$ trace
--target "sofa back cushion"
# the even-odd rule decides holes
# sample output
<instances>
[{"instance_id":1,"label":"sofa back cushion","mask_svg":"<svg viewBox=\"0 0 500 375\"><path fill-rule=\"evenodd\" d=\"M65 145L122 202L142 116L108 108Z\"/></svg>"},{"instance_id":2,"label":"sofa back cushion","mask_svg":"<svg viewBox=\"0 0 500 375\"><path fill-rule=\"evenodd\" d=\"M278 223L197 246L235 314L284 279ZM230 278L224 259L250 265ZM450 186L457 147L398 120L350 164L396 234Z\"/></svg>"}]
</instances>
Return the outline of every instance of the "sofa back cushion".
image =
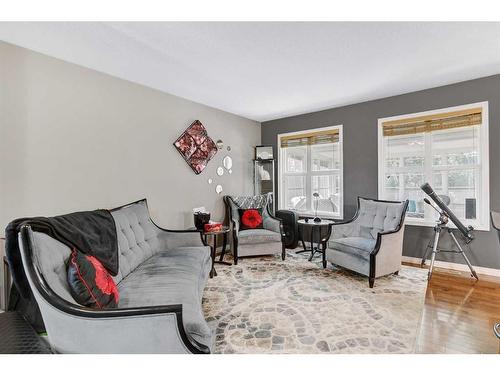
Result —
<instances>
[{"instance_id":1,"label":"sofa back cushion","mask_svg":"<svg viewBox=\"0 0 500 375\"><path fill-rule=\"evenodd\" d=\"M160 251L160 243L158 237L159 230L153 223L150 218L146 202L145 200L111 211L112 215L115 221L117 233L119 252L119 270L118 275L113 278L117 284L143 262Z\"/></svg>"},{"instance_id":2,"label":"sofa back cushion","mask_svg":"<svg viewBox=\"0 0 500 375\"><path fill-rule=\"evenodd\" d=\"M399 225L406 206L406 202L383 202L360 198L360 203L357 221L360 227L367 231L369 231L375 239L378 232L394 230Z\"/></svg>"}]
</instances>

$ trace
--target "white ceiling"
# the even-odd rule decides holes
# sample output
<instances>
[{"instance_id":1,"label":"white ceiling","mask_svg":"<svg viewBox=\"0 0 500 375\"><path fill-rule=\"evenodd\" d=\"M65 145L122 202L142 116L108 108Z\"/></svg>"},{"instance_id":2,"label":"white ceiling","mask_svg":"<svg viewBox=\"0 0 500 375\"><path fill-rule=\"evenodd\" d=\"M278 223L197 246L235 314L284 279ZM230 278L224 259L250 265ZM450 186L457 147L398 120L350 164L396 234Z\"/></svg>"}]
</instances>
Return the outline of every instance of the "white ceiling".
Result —
<instances>
[{"instance_id":1,"label":"white ceiling","mask_svg":"<svg viewBox=\"0 0 500 375\"><path fill-rule=\"evenodd\" d=\"M255 120L262 121L365 101L500 73L500 23L343 23L339 22L321 23L266 23L262 22L240 23L174 23L57 23L0 23L0 39L71 62Z\"/></svg>"}]
</instances>

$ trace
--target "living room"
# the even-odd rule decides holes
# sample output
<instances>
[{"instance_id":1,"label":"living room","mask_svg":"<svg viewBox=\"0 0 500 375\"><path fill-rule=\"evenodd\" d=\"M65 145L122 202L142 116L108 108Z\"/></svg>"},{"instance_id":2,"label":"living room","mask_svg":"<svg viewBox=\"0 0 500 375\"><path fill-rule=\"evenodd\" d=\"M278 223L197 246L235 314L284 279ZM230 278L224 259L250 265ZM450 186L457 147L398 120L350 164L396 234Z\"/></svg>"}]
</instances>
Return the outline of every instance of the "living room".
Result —
<instances>
[{"instance_id":1,"label":"living room","mask_svg":"<svg viewBox=\"0 0 500 375\"><path fill-rule=\"evenodd\" d=\"M496 165L500 135L500 22L431 22L423 17L407 22L367 22L370 17L352 22L286 19L240 21L229 14L224 21L178 17L186 22L104 17L98 22L74 22L70 16L21 23L19 17L0 21L0 126L1 149L0 224L6 231L1 241L0 354L216 354L225 359L231 354L395 354L394 358L412 358L408 354L500 354L500 170Z\"/></svg>"}]
</instances>

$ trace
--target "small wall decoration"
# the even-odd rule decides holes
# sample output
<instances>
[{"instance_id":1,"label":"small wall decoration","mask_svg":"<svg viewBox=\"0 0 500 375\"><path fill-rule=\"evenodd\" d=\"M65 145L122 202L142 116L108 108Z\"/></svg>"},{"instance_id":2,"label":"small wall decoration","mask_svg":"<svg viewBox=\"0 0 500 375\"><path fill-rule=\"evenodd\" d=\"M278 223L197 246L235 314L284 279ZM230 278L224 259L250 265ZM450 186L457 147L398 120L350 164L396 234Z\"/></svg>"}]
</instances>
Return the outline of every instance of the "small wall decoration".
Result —
<instances>
[{"instance_id":1,"label":"small wall decoration","mask_svg":"<svg viewBox=\"0 0 500 375\"><path fill-rule=\"evenodd\" d=\"M230 170L232 168L233 162L231 157L229 156L225 156L223 159L223 165L225 169Z\"/></svg>"},{"instance_id":2,"label":"small wall decoration","mask_svg":"<svg viewBox=\"0 0 500 375\"><path fill-rule=\"evenodd\" d=\"M184 159L196 174L200 174L204 170L207 165L209 160L217 153L217 147L213 140L209 137L205 128L199 120L196 120L188 127L174 143L174 145Z\"/></svg>"}]
</instances>

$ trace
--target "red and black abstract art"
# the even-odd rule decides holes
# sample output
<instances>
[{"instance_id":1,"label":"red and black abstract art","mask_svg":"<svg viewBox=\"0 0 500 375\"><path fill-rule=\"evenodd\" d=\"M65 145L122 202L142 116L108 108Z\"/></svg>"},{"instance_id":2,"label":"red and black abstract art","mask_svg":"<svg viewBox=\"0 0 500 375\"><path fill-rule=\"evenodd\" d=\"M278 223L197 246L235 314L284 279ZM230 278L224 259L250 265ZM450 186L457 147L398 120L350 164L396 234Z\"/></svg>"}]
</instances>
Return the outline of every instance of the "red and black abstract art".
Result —
<instances>
[{"instance_id":1,"label":"red and black abstract art","mask_svg":"<svg viewBox=\"0 0 500 375\"><path fill-rule=\"evenodd\" d=\"M217 153L217 147L213 140L209 137L205 128L199 120L196 120L190 125L174 143L174 145L184 159L196 174L200 174L204 170L207 165L209 160Z\"/></svg>"}]
</instances>

